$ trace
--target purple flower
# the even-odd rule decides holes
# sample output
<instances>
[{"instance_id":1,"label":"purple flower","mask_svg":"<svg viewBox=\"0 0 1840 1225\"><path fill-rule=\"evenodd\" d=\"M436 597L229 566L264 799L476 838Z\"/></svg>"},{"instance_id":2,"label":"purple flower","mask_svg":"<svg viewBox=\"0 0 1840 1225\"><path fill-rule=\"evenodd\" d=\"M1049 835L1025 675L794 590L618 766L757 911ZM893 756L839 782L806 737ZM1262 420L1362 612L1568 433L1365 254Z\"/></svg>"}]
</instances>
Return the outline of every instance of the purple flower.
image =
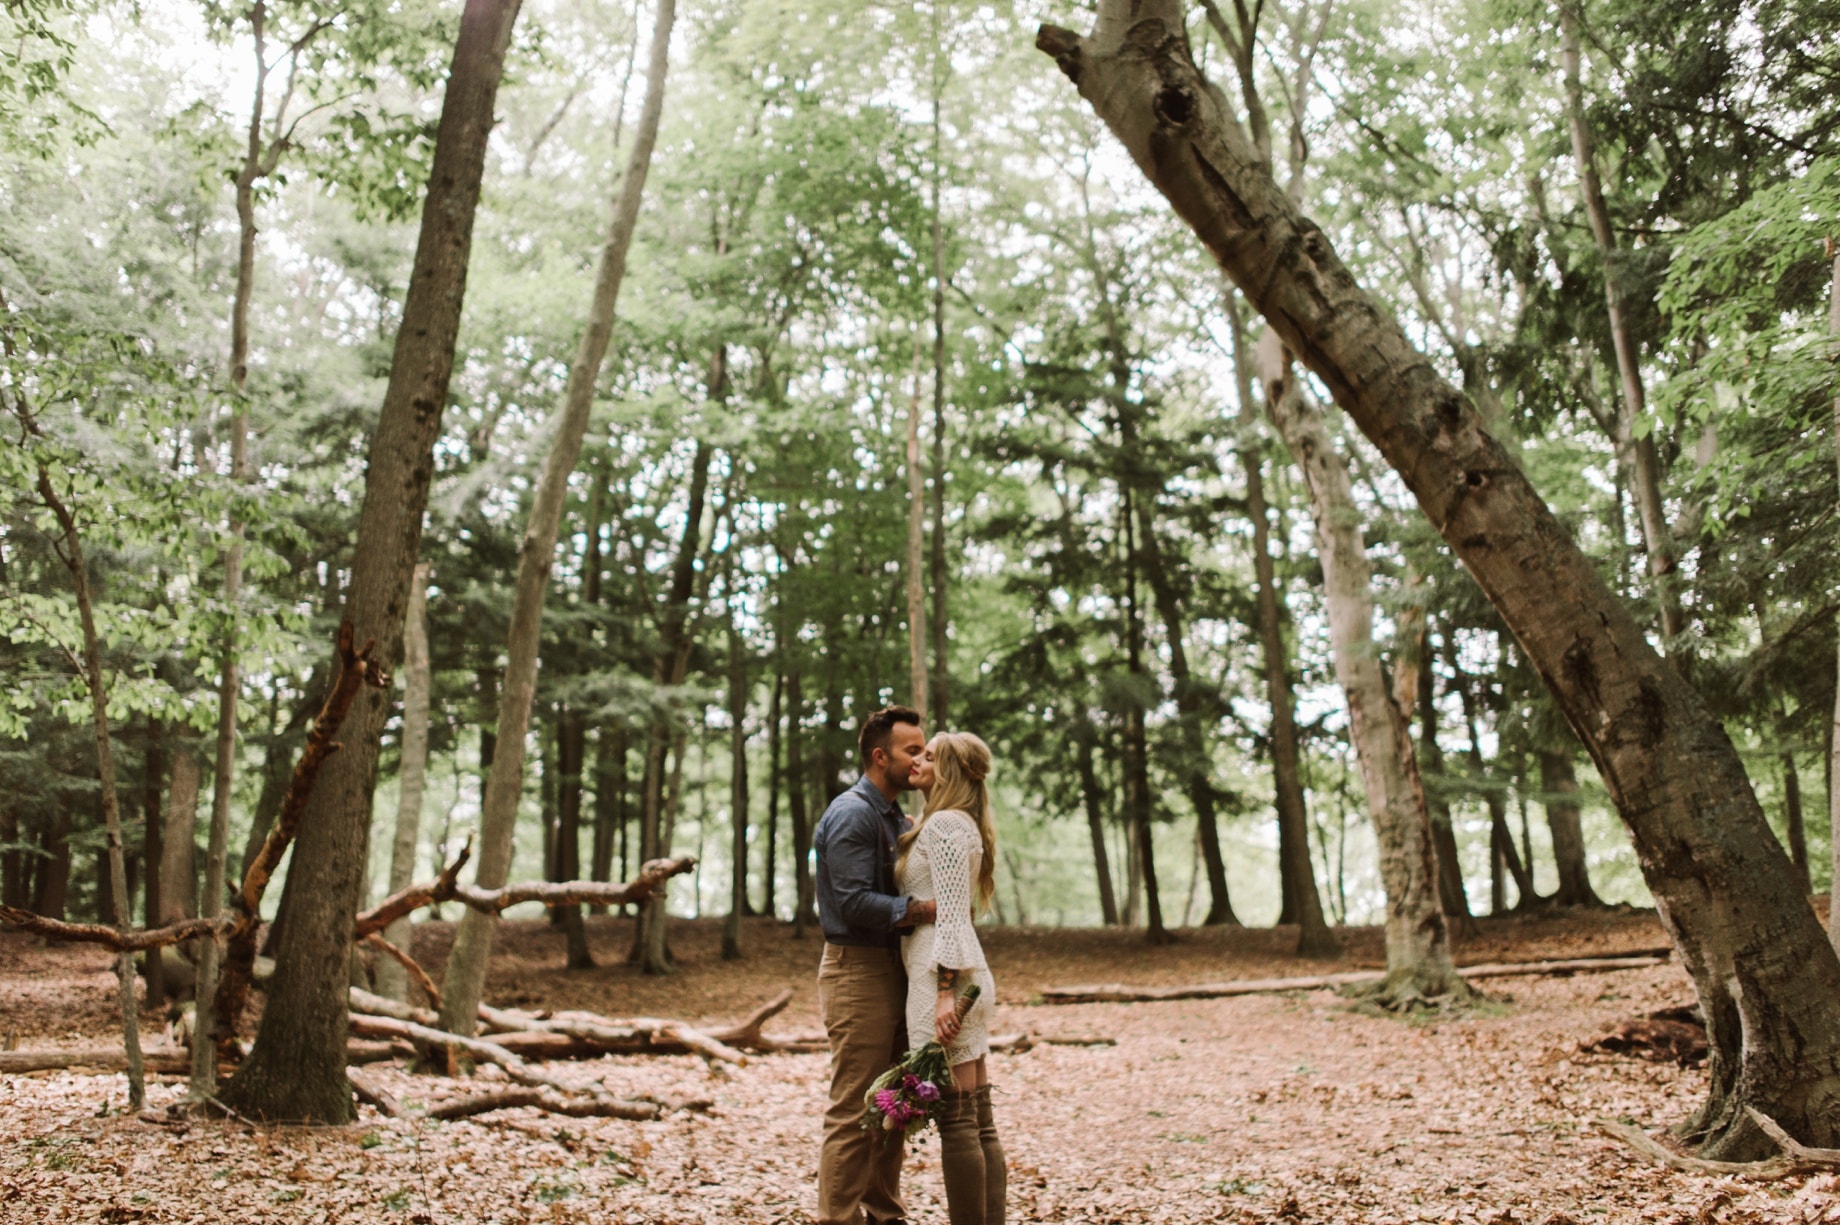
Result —
<instances>
[{"instance_id":1,"label":"purple flower","mask_svg":"<svg viewBox=\"0 0 1840 1225\"><path fill-rule=\"evenodd\" d=\"M931 1103L939 1100L940 1094L938 1087L929 1081L922 1081L915 1088L915 1094L923 1102Z\"/></svg>"}]
</instances>

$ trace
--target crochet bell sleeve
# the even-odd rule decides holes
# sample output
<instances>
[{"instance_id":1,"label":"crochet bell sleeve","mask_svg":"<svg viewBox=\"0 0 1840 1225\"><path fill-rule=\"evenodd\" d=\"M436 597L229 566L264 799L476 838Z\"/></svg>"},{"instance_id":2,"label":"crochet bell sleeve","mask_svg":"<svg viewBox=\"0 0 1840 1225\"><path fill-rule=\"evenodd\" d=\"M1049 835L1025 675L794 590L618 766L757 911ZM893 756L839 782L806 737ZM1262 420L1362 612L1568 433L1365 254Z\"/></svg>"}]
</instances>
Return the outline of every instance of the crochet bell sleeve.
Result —
<instances>
[{"instance_id":1,"label":"crochet bell sleeve","mask_svg":"<svg viewBox=\"0 0 1840 1225\"><path fill-rule=\"evenodd\" d=\"M988 967L973 923L974 869L983 854L980 835L968 816L954 811L936 813L923 830L932 872L937 908L932 961L935 965L956 969L982 969Z\"/></svg>"}]
</instances>

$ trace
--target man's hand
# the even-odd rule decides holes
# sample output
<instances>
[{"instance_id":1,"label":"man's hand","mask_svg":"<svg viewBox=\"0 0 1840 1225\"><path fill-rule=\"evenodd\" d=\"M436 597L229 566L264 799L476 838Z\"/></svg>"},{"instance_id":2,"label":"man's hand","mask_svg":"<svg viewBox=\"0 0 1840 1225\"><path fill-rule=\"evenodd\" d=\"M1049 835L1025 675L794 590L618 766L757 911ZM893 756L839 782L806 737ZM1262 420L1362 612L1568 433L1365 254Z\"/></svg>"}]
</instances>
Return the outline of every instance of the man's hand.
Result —
<instances>
[{"instance_id":1,"label":"man's hand","mask_svg":"<svg viewBox=\"0 0 1840 1225\"><path fill-rule=\"evenodd\" d=\"M922 924L930 924L936 921L936 903L932 901L909 899L904 918L898 927L909 928Z\"/></svg>"}]
</instances>

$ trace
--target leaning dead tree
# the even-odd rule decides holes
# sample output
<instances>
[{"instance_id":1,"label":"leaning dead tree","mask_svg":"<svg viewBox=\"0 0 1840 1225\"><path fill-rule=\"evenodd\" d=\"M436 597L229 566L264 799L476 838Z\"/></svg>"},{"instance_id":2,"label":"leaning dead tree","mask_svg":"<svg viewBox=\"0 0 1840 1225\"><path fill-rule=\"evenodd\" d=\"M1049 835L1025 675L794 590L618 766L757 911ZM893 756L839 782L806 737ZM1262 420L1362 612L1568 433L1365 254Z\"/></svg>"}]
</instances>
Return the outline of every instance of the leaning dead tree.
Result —
<instances>
[{"instance_id":1,"label":"leaning dead tree","mask_svg":"<svg viewBox=\"0 0 1840 1225\"><path fill-rule=\"evenodd\" d=\"M1036 38L1290 350L1313 372L1409 487L1423 511L1505 620L1589 752L1630 833L1658 910L1697 989L1711 1045L1708 1099L1683 1131L1707 1159L1760 1158L1776 1147L1751 1106L1809 1145L1840 1142L1840 965L1759 806L1735 749L1699 696L1663 659L1470 402L1414 346L1390 313L1357 283L1323 232L1280 189L1223 95L1194 65L1181 0L1101 0L1090 36L1044 24Z\"/></svg>"}]
</instances>

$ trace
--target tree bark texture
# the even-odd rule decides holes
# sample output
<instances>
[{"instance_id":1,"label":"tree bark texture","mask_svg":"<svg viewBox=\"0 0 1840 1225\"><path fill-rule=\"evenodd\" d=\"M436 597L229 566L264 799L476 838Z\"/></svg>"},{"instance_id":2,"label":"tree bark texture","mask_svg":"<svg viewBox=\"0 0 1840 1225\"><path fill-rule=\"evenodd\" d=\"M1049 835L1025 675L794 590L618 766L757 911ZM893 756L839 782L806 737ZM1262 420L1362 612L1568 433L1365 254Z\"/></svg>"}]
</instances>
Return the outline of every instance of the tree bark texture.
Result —
<instances>
[{"instance_id":1,"label":"tree bark texture","mask_svg":"<svg viewBox=\"0 0 1840 1225\"><path fill-rule=\"evenodd\" d=\"M440 117L418 244L384 400L372 442L344 620L354 625L358 642L375 640L380 658L390 664L400 657L404 624L455 352L475 218L498 85L520 0L466 0ZM386 693L373 690L357 703L344 728L345 749L328 764L312 800L289 871L297 901L276 947L278 973L250 1056L226 1087L221 1098L244 1117L342 1123L354 1113L342 1062L348 1030L349 932L362 884L381 731L390 710Z\"/></svg>"},{"instance_id":2,"label":"tree bark texture","mask_svg":"<svg viewBox=\"0 0 1840 1225\"><path fill-rule=\"evenodd\" d=\"M431 669L427 624L427 588L431 575L425 562L414 569L405 624L403 675L405 680L398 804L394 826L387 894L395 894L413 881L425 792L431 693ZM406 969L390 957L379 961L377 977L379 995L406 1003L410 1002L410 982ZM397 948L412 952L412 920L406 915L385 929L382 937Z\"/></svg>"},{"instance_id":3,"label":"tree bark texture","mask_svg":"<svg viewBox=\"0 0 1840 1225\"><path fill-rule=\"evenodd\" d=\"M1587 749L1631 833L1650 889L1700 997L1711 1047L1708 1100L1686 1129L1708 1157L1745 1158L1768 1152L1770 1143L1744 1110L1754 1105L1812 1144L1840 1141L1840 966L1762 814L1732 743L1693 690L1663 660L1471 405L1417 352L1391 315L1359 287L1319 227L1305 219L1259 162L1191 58L1177 0L1104 0L1091 38L1044 26L1038 39L1291 350L1315 372L1396 471L1515 635Z\"/></svg>"},{"instance_id":4,"label":"tree bark texture","mask_svg":"<svg viewBox=\"0 0 1840 1225\"><path fill-rule=\"evenodd\" d=\"M1448 927L1439 902L1437 866L1424 794L1406 719L1395 703L1373 639L1372 576L1346 463L1328 432L1321 411L1297 383L1294 370L1275 333L1268 331L1259 347L1258 362L1267 409L1300 470L1309 493L1323 575L1334 668L1349 713L1349 737L1356 754L1379 849L1381 874L1386 896L1387 994L1401 1002L1468 991L1454 971Z\"/></svg>"},{"instance_id":5,"label":"tree bark texture","mask_svg":"<svg viewBox=\"0 0 1840 1225\"><path fill-rule=\"evenodd\" d=\"M174 751L163 819L162 856L159 867L160 885L160 908L155 921L159 926L197 914L197 882L195 858L195 826L201 783L201 766L195 752L181 742Z\"/></svg>"},{"instance_id":6,"label":"tree bark texture","mask_svg":"<svg viewBox=\"0 0 1840 1225\"><path fill-rule=\"evenodd\" d=\"M523 792L525 744L536 687L542 616L569 479L577 463L599 377L612 334L618 300L661 115L675 0L659 0L649 55L647 85L639 128L629 153L598 269L587 324L572 363L555 433L530 512L521 550L497 720L498 745L482 801L480 847L474 881L481 888L501 887L509 872L518 806ZM470 911L462 917L443 982L442 1026L455 1033L473 1034L496 920Z\"/></svg>"},{"instance_id":7,"label":"tree bark texture","mask_svg":"<svg viewBox=\"0 0 1840 1225\"><path fill-rule=\"evenodd\" d=\"M1829 925L1830 942L1836 950L1840 950L1840 836L1831 831L1840 831L1840 649L1836 651L1837 675L1835 708L1827 730L1827 760L1831 870ZM1827 253L1832 262L1832 275L1830 287L1830 336L1840 337L1840 250L1830 241ZM1840 389L1832 400L1832 409L1837 467L1840 467Z\"/></svg>"}]
</instances>

